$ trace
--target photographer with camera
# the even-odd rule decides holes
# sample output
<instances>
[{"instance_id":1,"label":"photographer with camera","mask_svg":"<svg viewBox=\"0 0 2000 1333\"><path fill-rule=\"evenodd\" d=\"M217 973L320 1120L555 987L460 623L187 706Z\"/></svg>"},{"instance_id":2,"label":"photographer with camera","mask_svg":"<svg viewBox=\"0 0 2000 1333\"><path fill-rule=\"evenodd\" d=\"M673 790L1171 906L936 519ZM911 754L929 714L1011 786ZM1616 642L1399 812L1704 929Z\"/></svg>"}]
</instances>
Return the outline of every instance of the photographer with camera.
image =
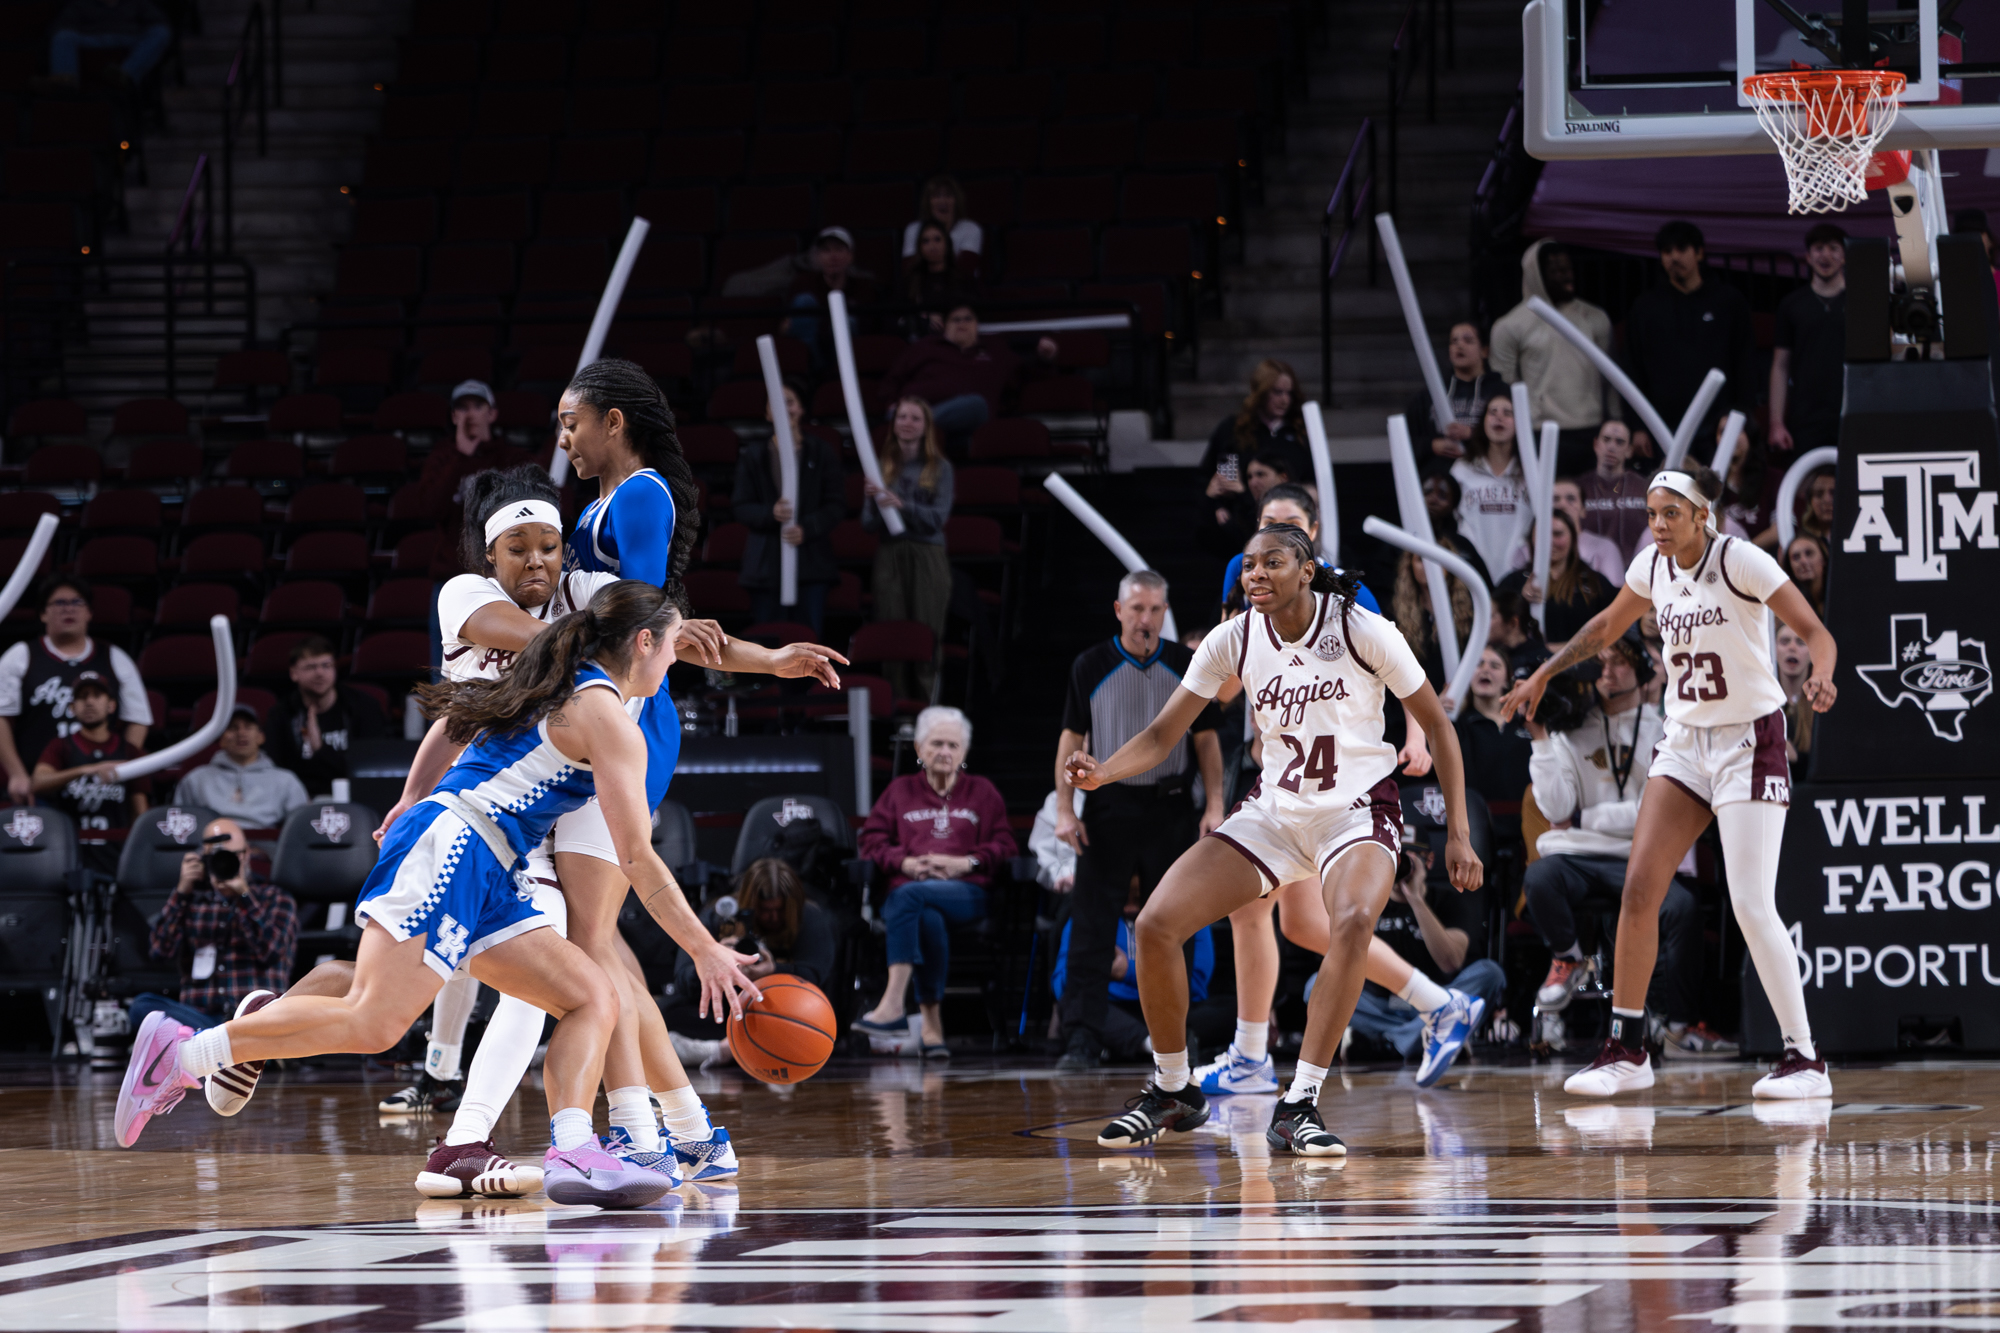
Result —
<instances>
[{"instance_id":1,"label":"photographer with camera","mask_svg":"<svg viewBox=\"0 0 2000 1333\"><path fill-rule=\"evenodd\" d=\"M152 1011L163 1010L184 1025L203 1031L237 1015L244 999L261 994L274 998L290 984L297 931L297 909L291 897L253 872L245 830L234 819L218 818L203 829L201 852L184 855L179 880L149 936L149 950L154 959L178 961L181 977L178 1000L147 992L134 997L130 1009L134 1030Z\"/></svg>"},{"instance_id":2,"label":"photographer with camera","mask_svg":"<svg viewBox=\"0 0 2000 1333\"><path fill-rule=\"evenodd\" d=\"M1580 907L1621 902L1640 800L1665 725L1660 712L1641 701L1655 670L1635 627L1598 654L1594 685L1587 678L1592 664L1586 663L1552 680L1536 719L1527 723L1533 738L1530 767L1536 804L1552 826L1536 840L1539 858L1525 870L1524 889L1529 914L1554 958L1535 1000L1542 1011L1563 1010L1576 990L1584 964L1574 917ZM1649 986L1648 1010L1665 1018L1664 1053L1668 1058L1729 1058L1738 1048L1695 1020L1694 1000L1701 972L1702 928L1698 903L1678 877L1671 882L1660 909L1660 956Z\"/></svg>"}]
</instances>

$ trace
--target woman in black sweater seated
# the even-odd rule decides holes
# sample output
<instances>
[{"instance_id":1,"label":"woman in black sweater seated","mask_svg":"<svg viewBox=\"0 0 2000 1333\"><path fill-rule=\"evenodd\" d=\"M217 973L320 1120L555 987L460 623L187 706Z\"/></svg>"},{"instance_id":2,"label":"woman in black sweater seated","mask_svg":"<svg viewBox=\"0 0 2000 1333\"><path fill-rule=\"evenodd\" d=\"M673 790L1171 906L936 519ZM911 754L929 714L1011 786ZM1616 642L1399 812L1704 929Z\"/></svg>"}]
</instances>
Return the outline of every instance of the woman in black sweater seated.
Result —
<instances>
[{"instance_id":1,"label":"woman in black sweater seated","mask_svg":"<svg viewBox=\"0 0 2000 1333\"><path fill-rule=\"evenodd\" d=\"M806 898L802 881L790 863L772 856L752 862L738 878L733 896L721 897L701 913L701 919L719 941L732 942L740 953L757 953L759 961L744 966L743 973L755 980L783 972L828 990L836 960L836 923L831 913ZM724 1024L697 1015L700 981L691 958L683 951L676 960L673 992L661 1005L677 1054L689 1067L710 1065L729 1058L723 1042Z\"/></svg>"},{"instance_id":2,"label":"woman in black sweater seated","mask_svg":"<svg viewBox=\"0 0 2000 1333\"><path fill-rule=\"evenodd\" d=\"M1539 588L1534 585L1532 565L1516 569L1498 582L1496 593L1517 592L1530 603L1544 601L1547 612L1542 634L1552 652L1557 651L1594 616L1610 604L1616 593L1606 579L1578 556L1577 528L1572 517L1560 508L1552 512L1548 595L1544 599ZM1532 534L1528 542L1532 551Z\"/></svg>"}]
</instances>

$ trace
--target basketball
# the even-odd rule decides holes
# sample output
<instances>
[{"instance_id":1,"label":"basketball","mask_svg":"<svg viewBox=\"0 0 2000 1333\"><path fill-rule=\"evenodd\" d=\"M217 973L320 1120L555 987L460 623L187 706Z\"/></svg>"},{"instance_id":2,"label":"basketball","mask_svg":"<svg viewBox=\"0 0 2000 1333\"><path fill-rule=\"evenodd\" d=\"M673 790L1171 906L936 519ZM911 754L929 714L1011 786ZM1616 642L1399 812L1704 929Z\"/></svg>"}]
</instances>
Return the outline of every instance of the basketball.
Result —
<instances>
[{"instance_id":1,"label":"basketball","mask_svg":"<svg viewBox=\"0 0 2000 1333\"><path fill-rule=\"evenodd\" d=\"M762 1082L784 1084L800 1082L817 1073L832 1054L837 1032L835 1013L825 994L815 985L790 974L775 974L757 983L763 999L745 1007L741 1017L732 1017L728 1024L728 1045L735 1060L744 1071Z\"/></svg>"}]
</instances>

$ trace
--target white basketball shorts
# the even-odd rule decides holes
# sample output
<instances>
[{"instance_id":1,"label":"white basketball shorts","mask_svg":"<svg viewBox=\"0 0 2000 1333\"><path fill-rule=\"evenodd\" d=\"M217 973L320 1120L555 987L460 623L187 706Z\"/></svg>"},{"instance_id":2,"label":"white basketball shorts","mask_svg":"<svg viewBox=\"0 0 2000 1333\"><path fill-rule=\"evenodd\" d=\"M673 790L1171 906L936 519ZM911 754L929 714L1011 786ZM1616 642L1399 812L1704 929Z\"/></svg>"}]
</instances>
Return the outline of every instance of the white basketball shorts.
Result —
<instances>
[{"instance_id":1,"label":"white basketball shorts","mask_svg":"<svg viewBox=\"0 0 2000 1333\"><path fill-rule=\"evenodd\" d=\"M1690 727L1668 719L1662 740L1651 761L1648 780L1664 778L1710 809L1737 802L1761 801L1788 806L1790 798L1789 769L1786 752L1786 726L1782 712L1773 712L1752 722L1710 727Z\"/></svg>"},{"instance_id":2,"label":"white basketball shorts","mask_svg":"<svg viewBox=\"0 0 2000 1333\"><path fill-rule=\"evenodd\" d=\"M1226 843L1250 861L1264 879L1263 894L1294 880L1322 880L1333 863L1352 850L1367 845L1379 846L1394 861L1399 854L1403 825L1400 795L1395 779L1389 776L1355 804L1305 812L1281 812L1263 800L1261 791L1254 789L1216 830L1207 835Z\"/></svg>"}]
</instances>

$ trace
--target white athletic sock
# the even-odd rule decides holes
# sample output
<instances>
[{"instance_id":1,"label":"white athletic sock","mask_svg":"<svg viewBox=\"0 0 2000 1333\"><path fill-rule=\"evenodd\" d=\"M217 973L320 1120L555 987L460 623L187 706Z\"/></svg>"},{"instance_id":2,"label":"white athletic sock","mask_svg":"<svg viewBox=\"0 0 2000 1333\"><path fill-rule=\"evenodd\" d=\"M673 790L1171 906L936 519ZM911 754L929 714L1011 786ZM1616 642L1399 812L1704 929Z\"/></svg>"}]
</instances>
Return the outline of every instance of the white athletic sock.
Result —
<instances>
[{"instance_id":1,"label":"white athletic sock","mask_svg":"<svg viewBox=\"0 0 2000 1333\"><path fill-rule=\"evenodd\" d=\"M1775 887L1786 808L1766 801L1733 802L1716 810L1734 914L1782 1032L1784 1045L1798 1050L1808 1059L1816 1059L1795 950L1790 935L1775 908Z\"/></svg>"},{"instance_id":2,"label":"white athletic sock","mask_svg":"<svg viewBox=\"0 0 2000 1333\"><path fill-rule=\"evenodd\" d=\"M1449 1001L1448 991L1419 971L1413 970L1410 981L1399 993L1399 997L1410 1003L1421 1013L1430 1013L1445 1006Z\"/></svg>"},{"instance_id":3,"label":"white athletic sock","mask_svg":"<svg viewBox=\"0 0 2000 1333\"><path fill-rule=\"evenodd\" d=\"M522 999L502 994L467 1072L462 1100L444 1142L451 1147L488 1141L499 1116L513 1096L531 1064L544 1027L545 1013Z\"/></svg>"},{"instance_id":4,"label":"white athletic sock","mask_svg":"<svg viewBox=\"0 0 2000 1333\"><path fill-rule=\"evenodd\" d=\"M703 1105L691 1085L653 1093L661 1105L666 1128L673 1137L683 1139L706 1137L710 1131L711 1123Z\"/></svg>"},{"instance_id":5,"label":"white athletic sock","mask_svg":"<svg viewBox=\"0 0 2000 1333\"><path fill-rule=\"evenodd\" d=\"M1240 1019L1235 1024L1234 1045L1240 1054L1249 1060L1263 1060L1267 1055L1268 1021L1246 1022Z\"/></svg>"},{"instance_id":6,"label":"white athletic sock","mask_svg":"<svg viewBox=\"0 0 2000 1333\"><path fill-rule=\"evenodd\" d=\"M1301 1060L1296 1064L1294 1078L1283 1099L1287 1102L1302 1102L1316 1103L1322 1085L1329 1073L1330 1068L1314 1065Z\"/></svg>"},{"instance_id":7,"label":"white athletic sock","mask_svg":"<svg viewBox=\"0 0 2000 1333\"><path fill-rule=\"evenodd\" d=\"M1189 1084L1191 1074L1187 1051L1184 1047L1179 1051L1170 1053L1154 1052L1156 1070L1154 1083L1160 1090L1169 1092L1182 1090Z\"/></svg>"},{"instance_id":8,"label":"white athletic sock","mask_svg":"<svg viewBox=\"0 0 2000 1333\"><path fill-rule=\"evenodd\" d=\"M560 1151L570 1151L591 1143L595 1137L594 1126L590 1110L580 1108L564 1108L556 1112L551 1121L551 1133L553 1145Z\"/></svg>"},{"instance_id":9,"label":"white athletic sock","mask_svg":"<svg viewBox=\"0 0 2000 1333\"><path fill-rule=\"evenodd\" d=\"M642 1152L658 1153L660 1149L659 1127L652 1111L650 1090L641 1084L609 1091L609 1123L626 1131L635 1149Z\"/></svg>"},{"instance_id":10,"label":"white athletic sock","mask_svg":"<svg viewBox=\"0 0 2000 1333\"><path fill-rule=\"evenodd\" d=\"M434 1079L450 1082L461 1078L461 1056L466 1028L479 998L480 983L467 972L454 973L434 998L425 1069Z\"/></svg>"},{"instance_id":11,"label":"white athletic sock","mask_svg":"<svg viewBox=\"0 0 2000 1333\"><path fill-rule=\"evenodd\" d=\"M181 1068L189 1075L205 1078L234 1063L226 1027L219 1025L196 1034L181 1046L179 1056Z\"/></svg>"}]
</instances>

